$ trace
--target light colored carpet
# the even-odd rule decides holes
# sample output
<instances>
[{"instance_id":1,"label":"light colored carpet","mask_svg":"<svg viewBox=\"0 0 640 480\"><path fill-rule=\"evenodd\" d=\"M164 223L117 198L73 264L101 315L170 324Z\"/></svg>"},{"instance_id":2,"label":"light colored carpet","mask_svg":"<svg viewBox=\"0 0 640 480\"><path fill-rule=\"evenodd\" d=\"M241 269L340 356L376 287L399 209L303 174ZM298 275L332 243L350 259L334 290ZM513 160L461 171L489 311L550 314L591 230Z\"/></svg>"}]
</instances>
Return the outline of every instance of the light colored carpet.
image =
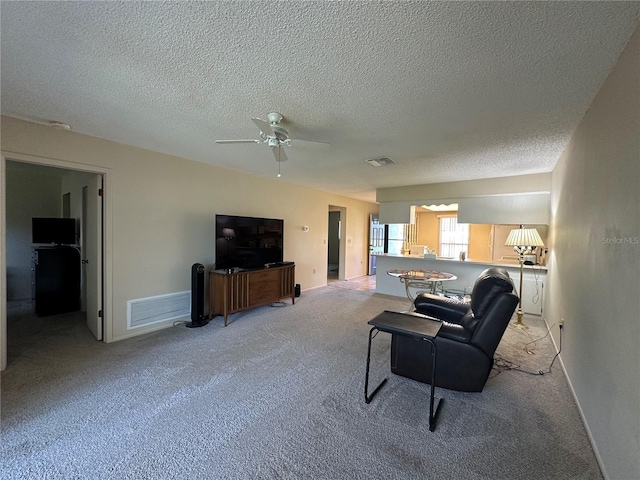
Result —
<instances>
[{"instance_id":1,"label":"light colored carpet","mask_svg":"<svg viewBox=\"0 0 640 480\"><path fill-rule=\"evenodd\" d=\"M364 403L364 374L369 326L366 322L384 309L404 310L407 300L369 292L328 286L303 293L294 306L264 307L233 315L225 329L220 318L200 329L187 329L183 325L112 344L95 342L79 317L62 316L39 319L29 315L14 315L9 325L9 366L2 376L2 443L0 447L0 476L4 479L406 479L598 479L602 477L567 384L557 362L548 375L530 375L516 371L495 372L482 393L463 393L437 389L436 396L446 399L435 433L428 430L428 386L389 373L389 335L381 333L373 340L371 385L388 375L390 380L369 406ZM521 349L528 335L509 328L499 348L499 355L533 371L546 370L555 352L548 338L537 343L535 356ZM534 339L545 334L540 320L528 319Z\"/></svg>"}]
</instances>

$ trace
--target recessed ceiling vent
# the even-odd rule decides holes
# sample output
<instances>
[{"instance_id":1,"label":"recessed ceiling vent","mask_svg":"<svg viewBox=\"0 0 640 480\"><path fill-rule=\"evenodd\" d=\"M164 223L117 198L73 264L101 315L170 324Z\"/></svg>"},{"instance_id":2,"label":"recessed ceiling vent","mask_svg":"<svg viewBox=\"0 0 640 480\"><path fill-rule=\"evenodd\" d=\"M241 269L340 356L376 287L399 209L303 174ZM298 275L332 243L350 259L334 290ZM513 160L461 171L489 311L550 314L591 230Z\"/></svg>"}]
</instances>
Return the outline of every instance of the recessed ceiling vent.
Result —
<instances>
[{"instance_id":1,"label":"recessed ceiling vent","mask_svg":"<svg viewBox=\"0 0 640 480\"><path fill-rule=\"evenodd\" d=\"M366 162L375 167L378 167L392 165L397 164L398 163L394 161L388 157L379 157L377 158L376 158L365 160Z\"/></svg>"}]
</instances>

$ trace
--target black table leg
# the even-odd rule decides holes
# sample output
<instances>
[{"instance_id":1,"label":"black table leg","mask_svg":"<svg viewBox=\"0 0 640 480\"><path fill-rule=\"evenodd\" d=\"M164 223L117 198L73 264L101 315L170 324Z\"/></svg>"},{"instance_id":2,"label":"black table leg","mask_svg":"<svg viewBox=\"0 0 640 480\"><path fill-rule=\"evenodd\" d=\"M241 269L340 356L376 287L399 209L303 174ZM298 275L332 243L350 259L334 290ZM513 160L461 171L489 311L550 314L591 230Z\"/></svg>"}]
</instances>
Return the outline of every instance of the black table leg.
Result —
<instances>
[{"instance_id":1,"label":"black table leg","mask_svg":"<svg viewBox=\"0 0 640 480\"><path fill-rule=\"evenodd\" d=\"M439 400L434 413L435 387L436 365L437 352L435 343L432 339L428 338L423 338L423 340L428 342L431 344L432 364L431 386L430 399L429 422L429 429L432 433L435 429L437 417L438 415L444 399L439 399Z\"/></svg>"},{"instance_id":2,"label":"black table leg","mask_svg":"<svg viewBox=\"0 0 640 480\"><path fill-rule=\"evenodd\" d=\"M369 333L368 348L366 368L365 383L364 392L365 400L366 404L369 404L373 398L382 387L387 381L386 377L374 390L369 396L368 392L369 374L370 367L370 363L372 336L374 330L378 330L374 326Z\"/></svg>"},{"instance_id":3,"label":"black table leg","mask_svg":"<svg viewBox=\"0 0 640 480\"><path fill-rule=\"evenodd\" d=\"M431 344L432 366L431 385L430 389L429 420L429 430L433 432L436 426L437 418L440 412L440 409L445 399L439 399L434 412L435 394L436 360L437 354L437 349L434 341L430 338L425 337L421 339ZM369 396L368 390L370 366L371 348L373 333L378 328L374 327L369 331L368 347L365 378L364 394L366 404L369 404L380 389L384 386L388 379L384 378L380 384L376 387Z\"/></svg>"}]
</instances>

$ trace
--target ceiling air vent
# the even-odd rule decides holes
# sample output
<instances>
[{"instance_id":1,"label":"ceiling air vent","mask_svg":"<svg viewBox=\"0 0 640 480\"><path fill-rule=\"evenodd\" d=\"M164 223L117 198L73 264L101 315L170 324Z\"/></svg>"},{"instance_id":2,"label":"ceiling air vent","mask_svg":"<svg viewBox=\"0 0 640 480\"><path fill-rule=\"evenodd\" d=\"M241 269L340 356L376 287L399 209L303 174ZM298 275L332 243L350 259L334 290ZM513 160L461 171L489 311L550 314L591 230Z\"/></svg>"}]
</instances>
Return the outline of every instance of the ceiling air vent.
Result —
<instances>
[{"instance_id":1,"label":"ceiling air vent","mask_svg":"<svg viewBox=\"0 0 640 480\"><path fill-rule=\"evenodd\" d=\"M396 164L397 163L388 157L378 157L380 158L375 158L366 160L366 162L375 167L378 167L392 165Z\"/></svg>"}]
</instances>

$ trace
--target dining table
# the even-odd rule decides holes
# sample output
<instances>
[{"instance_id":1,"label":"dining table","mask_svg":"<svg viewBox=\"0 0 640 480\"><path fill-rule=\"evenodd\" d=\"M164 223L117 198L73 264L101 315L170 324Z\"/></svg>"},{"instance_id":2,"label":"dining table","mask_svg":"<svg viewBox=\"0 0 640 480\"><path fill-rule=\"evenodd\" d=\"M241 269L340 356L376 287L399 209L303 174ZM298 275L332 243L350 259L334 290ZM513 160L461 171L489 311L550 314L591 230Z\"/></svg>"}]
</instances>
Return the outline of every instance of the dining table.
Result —
<instances>
[{"instance_id":1,"label":"dining table","mask_svg":"<svg viewBox=\"0 0 640 480\"><path fill-rule=\"evenodd\" d=\"M442 286L442 282L456 280L458 277L450 273L431 270L419 269L407 270L396 269L387 271L388 275L398 278L404 285L407 296L412 302L416 299L411 293L411 288L417 289L417 294L425 292L436 294L438 290Z\"/></svg>"}]
</instances>

